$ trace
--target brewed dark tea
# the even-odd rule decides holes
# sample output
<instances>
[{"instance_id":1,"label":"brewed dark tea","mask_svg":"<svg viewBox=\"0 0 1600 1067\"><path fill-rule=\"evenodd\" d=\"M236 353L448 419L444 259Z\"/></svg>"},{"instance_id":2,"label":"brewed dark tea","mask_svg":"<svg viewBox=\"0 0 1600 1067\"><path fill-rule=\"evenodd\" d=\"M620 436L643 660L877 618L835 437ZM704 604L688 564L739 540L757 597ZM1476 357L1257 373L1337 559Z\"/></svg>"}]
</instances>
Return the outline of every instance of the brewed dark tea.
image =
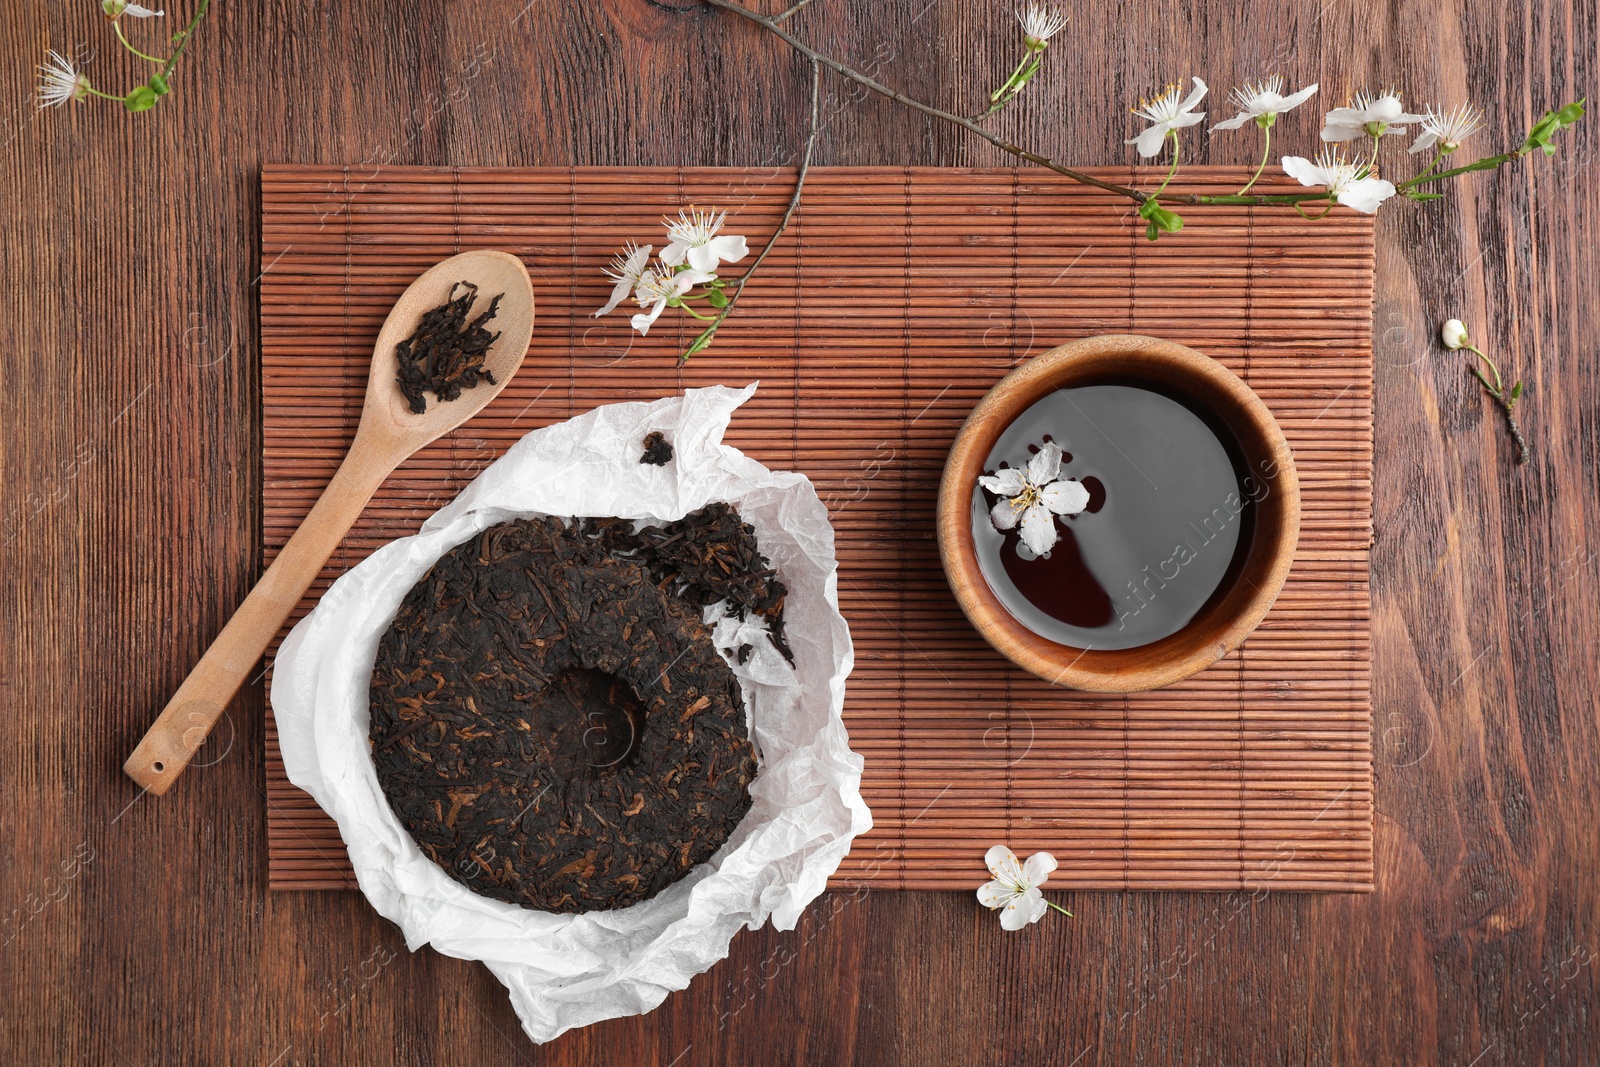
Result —
<instances>
[{"instance_id":1,"label":"brewed dark tea","mask_svg":"<svg viewBox=\"0 0 1600 1067\"><path fill-rule=\"evenodd\" d=\"M1012 616L1039 636L1080 649L1124 649L1152 643L1177 632L1231 585L1249 548L1255 503L1242 491L1244 464L1239 448L1222 425L1179 397L1141 385L1109 383L1057 389L1031 406L1001 434L986 461L984 477L972 496L972 521L976 554L987 584Z\"/></svg>"},{"instance_id":2,"label":"brewed dark tea","mask_svg":"<svg viewBox=\"0 0 1600 1067\"><path fill-rule=\"evenodd\" d=\"M459 882L490 898L546 911L575 912L625 907L658 893L715 854L747 813L757 764L738 680L702 620L702 607L723 600L736 617L761 616L774 647L789 655L781 621L786 591L734 507L716 502L673 522L639 529L624 519L522 519L494 526L445 554L407 596L379 646L370 686L370 737L377 776L394 813L424 853ZM742 663L752 650L746 645L733 653Z\"/></svg>"}]
</instances>

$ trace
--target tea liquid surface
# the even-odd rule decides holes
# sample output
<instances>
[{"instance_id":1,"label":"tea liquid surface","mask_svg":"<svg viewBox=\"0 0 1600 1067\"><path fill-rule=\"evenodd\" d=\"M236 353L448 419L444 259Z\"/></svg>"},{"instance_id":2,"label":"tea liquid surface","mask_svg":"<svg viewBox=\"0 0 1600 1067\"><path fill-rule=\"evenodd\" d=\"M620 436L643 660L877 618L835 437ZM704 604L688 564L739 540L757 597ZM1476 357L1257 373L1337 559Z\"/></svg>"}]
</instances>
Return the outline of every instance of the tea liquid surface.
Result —
<instances>
[{"instance_id":1,"label":"tea liquid surface","mask_svg":"<svg viewBox=\"0 0 1600 1067\"><path fill-rule=\"evenodd\" d=\"M1043 557L1035 557L1020 540L1020 527L1004 533L995 528L988 513L999 497L975 486L972 499L972 526L981 573L1006 610L1036 634L1059 643L1085 649L1124 649L1152 643L1180 630L1214 597L1225 594L1248 547L1254 516L1253 502L1241 492L1242 456L1226 430L1174 397L1142 386L1107 384L1058 389L1034 404L1004 431L985 462L985 474L1004 466L1022 468L1047 440L1064 450L1059 479L1078 479L1090 493L1086 510L1074 516L1054 516L1059 541Z\"/></svg>"}]
</instances>

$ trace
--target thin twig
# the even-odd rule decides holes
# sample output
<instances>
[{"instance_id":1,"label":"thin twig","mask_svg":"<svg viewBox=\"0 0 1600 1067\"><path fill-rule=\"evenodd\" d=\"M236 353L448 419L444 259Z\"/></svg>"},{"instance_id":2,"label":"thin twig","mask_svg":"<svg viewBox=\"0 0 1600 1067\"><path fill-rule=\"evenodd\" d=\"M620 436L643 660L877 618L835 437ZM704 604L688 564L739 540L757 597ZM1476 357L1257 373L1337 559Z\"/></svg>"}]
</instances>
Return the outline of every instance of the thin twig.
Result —
<instances>
[{"instance_id":1,"label":"thin twig","mask_svg":"<svg viewBox=\"0 0 1600 1067\"><path fill-rule=\"evenodd\" d=\"M792 196L776 228L759 254L737 283L726 306L722 308L714 320L679 358L680 364L708 345L718 328L734 310L748 282L773 250L784 233L800 203L818 132L821 68L817 59L811 58L812 81L808 132L798 168Z\"/></svg>"},{"instance_id":2,"label":"thin twig","mask_svg":"<svg viewBox=\"0 0 1600 1067\"><path fill-rule=\"evenodd\" d=\"M726 10L761 26L810 59L880 95L925 114L953 123L979 136L1005 151L1085 184L1142 202L1148 195L1131 188L1106 181L1070 169L1004 141L966 118L911 98L815 50L788 33L773 19L749 10L729 0L704 0L707 4Z\"/></svg>"},{"instance_id":3,"label":"thin twig","mask_svg":"<svg viewBox=\"0 0 1600 1067\"><path fill-rule=\"evenodd\" d=\"M1477 367L1469 367L1469 372L1477 378L1502 411L1508 430L1518 450L1516 464L1521 465L1526 464L1530 455L1530 448L1516 419L1513 411L1514 401L1508 399L1502 387L1499 391L1488 380Z\"/></svg>"},{"instance_id":4,"label":"thin twig","mask_svg":"<svg viewBox=\"0 0 1600 1067\"><path fill-rule=\"evenodd\" d=\"M1153 195L1072 169L1006 141L967 118L912 98L810 47L783 29L778 20L749 10L730 0L703 0L706 4L725 10L764 28L813 61L864 87L897 103L964 129L1007 153L1078 182L1142 203ZM1331 202L1332 197L1326 191L1300 194L1241 196L1237 195L1161 194L1160 202L1178 204L1289 205L1314 201Z\"/></svg>"},{"instance_id":5,"label":"thin twig","mask_svg":"<svg viewBox=\"0 0 1600 1067\"><path fill-rule=\"evenodd\" d=\"M773 22L780 23L785 21L797 13L811 2L811 0L799 0L779 14L773 17Z\"/></svg>"},{"instance_id":6,"label":"thin twig","mask_svg":"<svg viewBox=\"0 0 1600 1067\"><path fill-rule=\"evenodd\" d=\"M1495 399L1502 411L1509 431L1518 449L1518 455L1516 461L1518 465L1526 464L1530 455L1530 448L1514 415L1512 404L1502 396L1496 395Z\"/></svg>"}]
</instances>

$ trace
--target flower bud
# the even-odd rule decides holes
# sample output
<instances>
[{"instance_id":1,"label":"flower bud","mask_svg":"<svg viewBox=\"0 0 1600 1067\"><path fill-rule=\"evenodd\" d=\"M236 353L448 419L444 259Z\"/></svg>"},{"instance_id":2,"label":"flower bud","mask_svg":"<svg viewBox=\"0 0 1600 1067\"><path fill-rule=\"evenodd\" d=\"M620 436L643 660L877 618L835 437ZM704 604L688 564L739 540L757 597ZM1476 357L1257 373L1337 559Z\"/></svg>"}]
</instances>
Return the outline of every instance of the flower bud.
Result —
<instances>
[{"instance_id":1,"label":"flower bud","mask_svg":"<svg viewBox=\"0 0 1600 1067\"><path fill-rule=\"evenodd\" d=\"M1441 340L1447 349L1456 350L1466 346L1470 343L1467 329L1460 319L1450 319L1443 326L1441 330Z\"/></svg>"},{"instance_id":2,"label":"flower bud","mask_svg":"<svg viewBox=\"0 0 1600 1067\"><path fill-rule=\"evenodd\" d=\"M112 21L118 21L124 14L140 19L164 16L164 10L153 10L127 0L101 0L101 9L105 16Z\"/></svg>"}]
</instances>

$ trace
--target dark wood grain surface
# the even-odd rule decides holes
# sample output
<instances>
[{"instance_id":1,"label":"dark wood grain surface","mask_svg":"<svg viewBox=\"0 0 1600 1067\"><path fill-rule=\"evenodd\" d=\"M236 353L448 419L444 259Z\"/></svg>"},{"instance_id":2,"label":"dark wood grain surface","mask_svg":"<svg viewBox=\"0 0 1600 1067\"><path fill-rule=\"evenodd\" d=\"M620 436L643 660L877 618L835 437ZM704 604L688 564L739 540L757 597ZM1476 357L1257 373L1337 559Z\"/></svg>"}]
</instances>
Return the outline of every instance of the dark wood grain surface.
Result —
<instances>
[{"instance_id":1,"label":"dark wood grain surface","mask_svg":"<svg viewBox=\"0 0 1600 1067\"><path fill-rule=\"evenodd\" d=\"M0 1043L17 1063L487 1063L1593 1063L1600 1036L1596 687L1600 682L1600 532L1596 129L1582 125L1559 156L1472 181L1446 203L1396 206L1379 219L1374 587L1376 893L1349 895L1061 894L1077 916L1008 935L964 893L829 894L793 933L741 932L728 959L647 1017L603 1024L535 1048L484 968L405 946L356 894L266 892L260 687L245 692L172 795L140 798L119 763L251 582L260 565L260 397L256 335L257 175L260 162L528 165L775 165L791 159L806 104L808 70L769 38L690 3L556 0L501 4L222 3L204 27L170 101L143 117L91 106L34 115L31 70L46 46L92 52L95 82L115 87L126 68L87 1L11 8L0 22L0 279L0 502L3 513L0 773L5 829L0 838ZM1419 100L1472 97L1508 142L1547 106L1599 93L1595 0L1510 4L1325 0L1186 4L1134 1L1079 9L1024 103L997 126L1078 164L1125 163L1131 97L1191 72L1220 88L1273 69L1335 95L1393 81ZM1013 61L1014 29L1000 5L939 0L817 1L794 24L813 42L927 99L967 108ZM961 135L829 82L818 163L993 165L1007 160ZM1432 334L1449 315L1463 317L1530 387L1524 417L1536 458L1518 472L1494 411ZM1247 163L1259 146L1249 135L1217 134L1194 152L1199 161ZM1281 144L1311 147L1316 107L1279 123Z\"/></svg>"}]
</instances>

